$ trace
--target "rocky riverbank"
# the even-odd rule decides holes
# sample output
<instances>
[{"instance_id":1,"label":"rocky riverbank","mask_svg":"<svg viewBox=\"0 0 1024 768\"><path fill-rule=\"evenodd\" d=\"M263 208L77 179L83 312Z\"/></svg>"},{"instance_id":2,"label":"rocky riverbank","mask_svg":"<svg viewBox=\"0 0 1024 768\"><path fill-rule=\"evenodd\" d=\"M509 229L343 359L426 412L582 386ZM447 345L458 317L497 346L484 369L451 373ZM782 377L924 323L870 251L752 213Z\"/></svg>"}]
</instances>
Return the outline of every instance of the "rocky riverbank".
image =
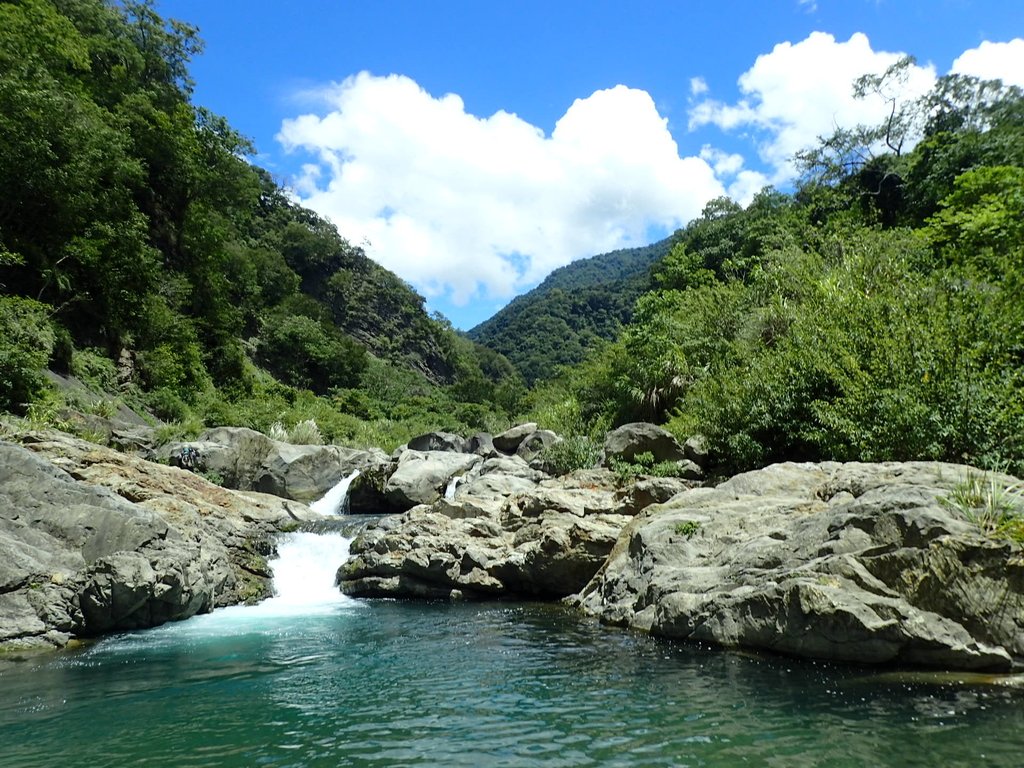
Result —
<instances>
[{"instance_id":1,"label":"rocky riverbank","mask_svg":"<svg viewBox=\"0 0 1024 768\"><path fill-rule=\"evenodd\" d=\"M274 552L273 535L315 518L305 505L267 495L229 491L181 469L152 462L53 431L16 434L14 442L0 441L0 649L62 647L73 637L88 637L119 630L153 626L231 604L259 600L269 594L270 576L266 558Z\"/></svg>"},{"instance_id":2,"label":"rocky riverbank","mask_svg":"<svg viewBox=\"0 0 1024 768\"><path fill-rule=\"evenodd\" d=\"M392 511L360 533L338 575L339 588L352 596L445 599L565 599L602 621L676 639L825 659L963 670L1024 669L1024 554L1020 543L990 521L993 503L1010 519L1023 514L1019 480L949 464L779 464L732 478L711 488L701 485L699 440L684 446L653 425L628 425L609 434L599 466L554 477L543 449L561 438L523 424L499 436L427 434L391 454L326 446L289 446L241 428L212 430L190 445L201 468L235 490L215 486L191 472L99 447L56 433L28 433L0 446L0 645L63 644L69 637L151 625L266 594L272 535L315 517L302 502L319 496L355 469L362 473L352 487L353 511ZM665 462L677 477L647 477L630 461ZM152 453L172 462L183 448L176 444ZM966 487L989 489L988 500L963 494Z\"/></svg>"}]
</instances>

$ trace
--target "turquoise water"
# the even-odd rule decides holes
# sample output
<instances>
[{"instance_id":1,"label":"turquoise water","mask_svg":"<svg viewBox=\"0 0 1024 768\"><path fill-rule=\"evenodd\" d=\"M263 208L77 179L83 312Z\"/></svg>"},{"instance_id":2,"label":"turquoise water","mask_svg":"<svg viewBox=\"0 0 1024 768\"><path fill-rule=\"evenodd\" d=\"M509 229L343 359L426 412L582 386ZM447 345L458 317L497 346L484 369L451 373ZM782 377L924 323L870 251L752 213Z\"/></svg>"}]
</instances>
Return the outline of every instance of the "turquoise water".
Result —
<instances>
[{"instance_id":1,"label":"turquoise water","mask_svg":"<svg viewBox=\"0 0 1024 768\"><path fill-rule=\"evenodd\" d=\"M83 650L0 667L0 766L492 766L1019 766L1024 764L1024 691L1018 689L911 682L863 670L693 648L603 627L552 605L358 602L335 596L328 601L228 610L157 629L111 637Z\"/></svg>"}]
</instances>

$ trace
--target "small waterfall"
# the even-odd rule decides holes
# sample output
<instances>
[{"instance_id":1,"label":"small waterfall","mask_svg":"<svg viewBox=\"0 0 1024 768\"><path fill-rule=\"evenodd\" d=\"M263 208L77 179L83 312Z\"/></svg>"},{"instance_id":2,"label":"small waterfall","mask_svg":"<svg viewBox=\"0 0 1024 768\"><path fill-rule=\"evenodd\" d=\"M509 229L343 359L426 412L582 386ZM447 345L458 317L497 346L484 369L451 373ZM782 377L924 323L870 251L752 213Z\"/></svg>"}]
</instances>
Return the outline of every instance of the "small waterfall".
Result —
<instances>
[{"instance_id":1,"label":"small waterfall","mask_svg":"<svg viewBox=\"0 0 1024 768\"><path fill-rule=\"evenodd\" d=\"M354 470L351 474L340 481L321 498L309 505L311 510L322 515L334 515L343 514L347 511L348 491L351 482L360 474L359 470Z\"/></svg>"},{"instance_id":2,"label":"small waterfall","mask_svg":"<svg viewBox=\"0 0 1024 768\"><path fill-rule=\"evenodd\" d=\"M466 475L461 475L457 476L453 476L449 482L444 495L445 500L451 501L455 499L457 487L464 479Z\"/></svg>"},{"instance_id":3,"label":"small waterfall","mask_svg":"<svg viewBox=\"0 0 1024 768\"><path fill-rule=\"evenodd\" d=\"M274 597L260 605L269 609L325 607L349 601L336 587L335 578L338 568L348 559L351 540L338 533L319 534L307 532L290 533L279 541L276 558L270 564L273 574Z\"/></svg>"}]
</instances>

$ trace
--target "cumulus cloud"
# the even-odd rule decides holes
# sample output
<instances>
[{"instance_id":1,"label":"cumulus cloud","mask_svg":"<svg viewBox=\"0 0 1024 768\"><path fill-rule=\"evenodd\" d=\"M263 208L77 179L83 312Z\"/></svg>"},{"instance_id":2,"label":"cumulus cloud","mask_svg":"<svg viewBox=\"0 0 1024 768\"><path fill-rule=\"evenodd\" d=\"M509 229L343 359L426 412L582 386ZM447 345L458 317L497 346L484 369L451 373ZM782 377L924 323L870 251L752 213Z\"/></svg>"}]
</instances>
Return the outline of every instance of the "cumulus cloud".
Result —
<instances>
[{"instance_id":1,"label":"cumulus cloud","mask_svg":"<svg viewBox=\"0 0 1024 768\"><path fill-rule=\"evenodd\" d=\"M500 111L486 118L469 114L459 95L433 96L408 77L360 74L319 92L326 109L284 121L278 139L288 151L301 150L314 156L294 185L303 203L333 220L343 235L355 243L369 241L368 253L430 297L447 296L458 305L476 297L505 298L574 259L622 247L646 244L648 227L677 228L699 214L706 201L725 192L709 164L700 157L682 157L651 97L644 91L617 86L574 101L549 134L511 113Z\"/></svg>"},{"instance_id":2,"label":"cumulus cloud","mask_svg":"<svg viewBox=\"0 0 1024 768\"><path fill-rule=\"evenodd\" d=\"M1016 38L1008 42L996 42L984 41L976 48L967 50L953 62L950 72L978 77L986 80L1001 79L1004 84L1024 87L1024 39Z\"/></svg>"},{"instance_id":3,"label":"cumulus cloud","mask_svg":"<svg viewBox=\"0 0 1024 768\"><path fill-rule=\"evenodd\" d=\"M752 67L739 77L739 87L743 96L736 104L729 104L709 99L697 104L690 110L690 130L712 124L726 131L745 130L754 138L760 158L772 171L771 181L776 184L791 179L794 173L792 157L799 150L815 144L819 137L831 135L835 127L877 123L888 114L888 104L880 97L854 99L852 83L863 74L883 72L902 57L903 53L874 51L865 35L858 32L842 43L827 33L815 32L799 43L786 42L775 46L770 53L759 56ZM932 66L913 66L908 71L901 97L913 98L929 90L937 79Z\"/></svg>"}]
</instances>

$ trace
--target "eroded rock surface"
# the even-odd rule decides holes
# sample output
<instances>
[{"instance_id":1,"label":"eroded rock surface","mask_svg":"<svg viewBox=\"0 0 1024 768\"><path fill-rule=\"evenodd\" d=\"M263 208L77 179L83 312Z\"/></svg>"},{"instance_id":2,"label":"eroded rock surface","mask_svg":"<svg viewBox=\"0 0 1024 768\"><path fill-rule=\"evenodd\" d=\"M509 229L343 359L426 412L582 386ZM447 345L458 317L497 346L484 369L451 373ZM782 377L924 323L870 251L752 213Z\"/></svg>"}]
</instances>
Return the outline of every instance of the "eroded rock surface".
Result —
<instances>
[{"instance_id":1,"label":"eroded rock surface","mask_svg":"<svg viewBox=\"0 0 1024 768\"><path fill-rule=\"evenodd\" d=\"M1024 666L1024 555L1019 544L986 537L953 505L939 501L970 471L964 467L931 463L853 464L782 464L737 476L715 488L692 489L644 511L623 530L607 563L574 601L608 623L633 627L665 637L768 650L800 656L872 663L893 663L962 669L1009 669Z\"/></svg>"},{"instance_id":2,"label":"eroded rock surface","mask_svg":"<svg viewBox=\"0 0 1024 768\"><path fill-rule=\"evenodd\" d=\"M22 445L0 441L0 647L61 646L72 636L88 636L116 630L151 626L203 612L217 606L258 599L268 594L270 574L265 557L274 551L270 535L314 517L304 505L260 494L242 494L223 489L187 471L148 462L56 432L20 434Z\"/></svg>"},{"instance_id":3,"label":"eroded rock surface","mask_svg":"<svg viewBox=\"0 0 1024 768\"><path fill-rule=\"evenodd\" d=\"M628 517L619 513L609 472L588 472L557 479L545 479L520 459L505 458L486 461L477 475L458 490L454 499L441 499L379 522L362 533L353 543L351 560L339 570L339 586L349 595L371 597L424 597L433 598L526 597L561 598L582 588L605 561Z\"/></svg>"}]
</instances>

